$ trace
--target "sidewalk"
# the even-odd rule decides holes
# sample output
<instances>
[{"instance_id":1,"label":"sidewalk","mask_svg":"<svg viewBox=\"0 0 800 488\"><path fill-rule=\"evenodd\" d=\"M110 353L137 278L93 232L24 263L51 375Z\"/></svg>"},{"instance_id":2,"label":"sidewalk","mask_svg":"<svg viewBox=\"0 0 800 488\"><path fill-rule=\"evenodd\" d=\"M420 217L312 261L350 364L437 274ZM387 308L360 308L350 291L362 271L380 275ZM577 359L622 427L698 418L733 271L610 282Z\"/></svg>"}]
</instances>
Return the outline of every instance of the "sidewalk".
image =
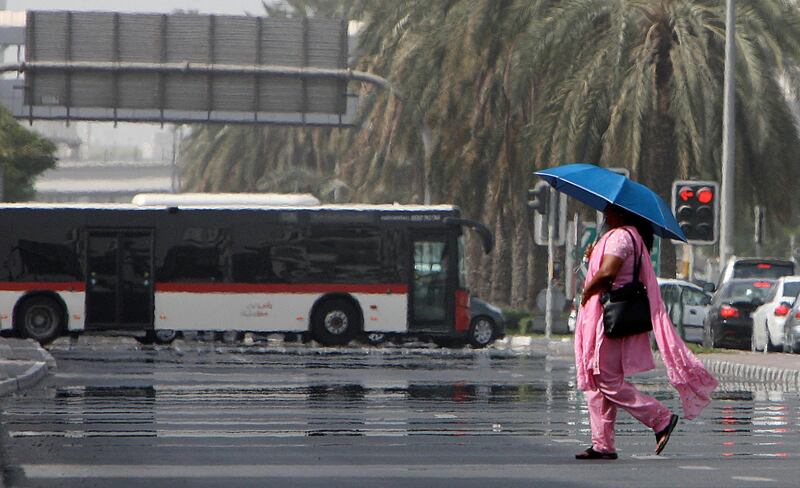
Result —
<instances>
[{"instance_id":1,"label":"sidewalk","mask_svg":"<svg viewBox=\"0 0 800 488\"><path fill-rule=\"evenodd\" d=\"M0 397L7 395L32 386L39 382L49 370L55 368L56 363L52 356L35 341L28 339L0 338Z\"/></svg>"},{"instance_id":2,"label":"sidewalk","mask_svg":"<svg viewBox=\"0 0 800 488\"><path fill-rule=\"evenodd\" d=\"M780 385L789 389L800 390L800 354L769 353L734 350L724 350L724 352L715 353L697 354L698 357L714 375L722 379L745 381L764 382ZM573 341L569 338L548 340L541 337L519 336L511 336L504 340L510 348L528 347L542 350L553 356L573 357Z\"/></svg>"}]
</instances>

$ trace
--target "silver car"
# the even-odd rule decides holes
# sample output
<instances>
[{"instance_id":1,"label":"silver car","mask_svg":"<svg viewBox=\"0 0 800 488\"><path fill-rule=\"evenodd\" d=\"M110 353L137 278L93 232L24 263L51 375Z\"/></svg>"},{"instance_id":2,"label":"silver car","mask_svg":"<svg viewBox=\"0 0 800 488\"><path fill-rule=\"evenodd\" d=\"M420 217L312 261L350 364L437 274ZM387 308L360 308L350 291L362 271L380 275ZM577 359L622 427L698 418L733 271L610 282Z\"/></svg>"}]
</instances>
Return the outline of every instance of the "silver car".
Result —
<instances>
[{"instance_id":1,"label":"silver car","mask_svg":"<svg viewBox=\"0 0 800 488\"><path fill-rule=\"evenodd\" d=\"M783 344L782 346L783 352L794 353L800 352L800 303L799 297L795 297L794 304L789 312L785 322L784 321L783 338Z\"/></svg>"},{"instance_id":2,"label":"silver car","mask_svg":"<svg viewBox=\"0 0 800 488\"><path fill-rule=\"evenodd\" d=\"M703 340L703 323L708 312L709 305L711 301L711 295L697 285L687 281L675 279L663 279L659 278L658 283L665 306L672 322L678 329L682 325L684 332L684 341L701 344Z\"/></svg>"}]
</instances>

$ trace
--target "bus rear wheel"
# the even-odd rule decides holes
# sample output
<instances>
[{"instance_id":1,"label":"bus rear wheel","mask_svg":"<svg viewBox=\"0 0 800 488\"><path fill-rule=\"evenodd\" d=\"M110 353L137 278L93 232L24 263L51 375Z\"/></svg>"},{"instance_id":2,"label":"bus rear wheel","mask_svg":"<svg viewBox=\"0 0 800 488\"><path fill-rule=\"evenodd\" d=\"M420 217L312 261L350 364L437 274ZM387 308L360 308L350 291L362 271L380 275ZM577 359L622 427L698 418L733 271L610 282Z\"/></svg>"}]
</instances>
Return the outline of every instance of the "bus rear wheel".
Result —
<instances>
[{"instance_id":1,"label":"bus rear wheel","mask_svg":"<svg viewBox=\"0 0 800 488\"><path fill-rule=\"evenodd\" d=\"M344 300L336 299L326 301L319 306L312 317L311 330L313 338L318 342L327 346L344 345L349 343L357 334L360 329L359 316L353 305Z\"/></svg>"},{"instance_id":2,"label":"bus rear wheel","mask_svg":"<svg viewBox=\"0 0 800 488\"><path fill-rule=\"evenodd\" d=\"M180 332L170 329L159 329L151 331L153 342L160 344L169 344L175 340L178 336Z\"/></svg>"},{"instance_id":3,"label":"bus rear wheel","mask_svg":"<svg viewBox=\"0 0 800 488\"><path fill-rule=\"evenodd\" d=\"M24 337L33 339L41 343L46 343L52 341L60 335L64 327L64 312L61 306L56 301L51 298L40 296L26 299L18 311L16 319L17 327L18 332Z\"/></svg>"}]
</instances>

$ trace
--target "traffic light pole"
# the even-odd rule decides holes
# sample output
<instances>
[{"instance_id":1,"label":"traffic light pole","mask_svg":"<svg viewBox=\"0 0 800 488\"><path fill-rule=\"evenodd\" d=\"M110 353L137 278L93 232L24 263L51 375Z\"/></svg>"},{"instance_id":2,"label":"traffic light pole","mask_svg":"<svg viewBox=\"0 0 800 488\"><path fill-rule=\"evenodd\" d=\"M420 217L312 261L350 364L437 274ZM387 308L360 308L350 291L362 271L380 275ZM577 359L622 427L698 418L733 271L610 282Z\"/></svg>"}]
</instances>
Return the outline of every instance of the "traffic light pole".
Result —
<instances>
[{"instance_id":1,"label":"traffic light pole","mask_svg":"<svg viewBox=\"0 0 800 488\"><path fill-rule=\"evenodd\" d=\"M735 57L736 53L735 44L735 0L727 0L725 57L724 80L723 135L722 153L721 210L720 249L720 269L726 265L728 259L733 253L734 203L734 190L735 170L734 166L735 146Z\"/></svg>"},{"instance_id":2,"label":"traffic light pole","mask_svg":"<svg viewBox=\"0 0 800 488\"><path fill-rule=\"evenodd\" d=\"M551 337L552 329L554 301L554 292L553 288L554 276L555 228L558 211L558 196L556 191L552 190L549 193L548 218L548 279L546 293L545 320L545 336L548 340Z\"/></svg>"}]
</instances>

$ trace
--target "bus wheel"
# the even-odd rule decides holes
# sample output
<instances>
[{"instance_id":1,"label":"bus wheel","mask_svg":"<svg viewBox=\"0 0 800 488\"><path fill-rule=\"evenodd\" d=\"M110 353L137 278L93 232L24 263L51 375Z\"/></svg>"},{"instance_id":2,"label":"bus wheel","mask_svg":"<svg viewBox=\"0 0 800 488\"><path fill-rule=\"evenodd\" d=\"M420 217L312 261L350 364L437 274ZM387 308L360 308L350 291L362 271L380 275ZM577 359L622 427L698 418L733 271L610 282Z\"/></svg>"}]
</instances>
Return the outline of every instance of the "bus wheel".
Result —
<instances>
[{"instance_id":1,"label":"bus wheel","mask_svg":"<svg viewBox=\"0 0 800 488\"><path fill-rule=\"evenodd\" d=\"M151 332L152 334L153 341L159 344L169 344L174 341L177 337L179 333L177 331L169 329L159 329Z\"/></svg>"},{"instance_id":2,"label":"bus wheel","mask_svg":"<svg viewBox=\"0 0 800 488\"><path fill-rule=\"evenodd\" d=\"M41 343L46 343L52 341L61 334L64 326L64 315L62 307L53 299L41 296L27 299L22 305L17 316L17 329L22 336L33 339Z\"/></svg>"},{"instance_id":3,"label":"bus wheel","mask_svg":"<svg viewBox=\"0 0 800 488\"><path fill-rule=\"evenodd\" d=\"M473 319L470 326L468 337L469 344L476 348L483 348L490 344L494 338L495 332L495 326L492 320L487 317L481 316Z\"/></svg>"},{"instance_id":4,"label":"bus wheel","mask_svg":"<svg viewBox=\"0 0 800 488\"><path fill-rule=\"evenodd\" d=\"M313 316L311 325L313 338L320 343L324 345L344 345L350 342L356 335L360 328L358 318L358 314L352 305L346 301L342 300L328 300L320 305L315 312Z\"/></svg>"}]
</instances>

